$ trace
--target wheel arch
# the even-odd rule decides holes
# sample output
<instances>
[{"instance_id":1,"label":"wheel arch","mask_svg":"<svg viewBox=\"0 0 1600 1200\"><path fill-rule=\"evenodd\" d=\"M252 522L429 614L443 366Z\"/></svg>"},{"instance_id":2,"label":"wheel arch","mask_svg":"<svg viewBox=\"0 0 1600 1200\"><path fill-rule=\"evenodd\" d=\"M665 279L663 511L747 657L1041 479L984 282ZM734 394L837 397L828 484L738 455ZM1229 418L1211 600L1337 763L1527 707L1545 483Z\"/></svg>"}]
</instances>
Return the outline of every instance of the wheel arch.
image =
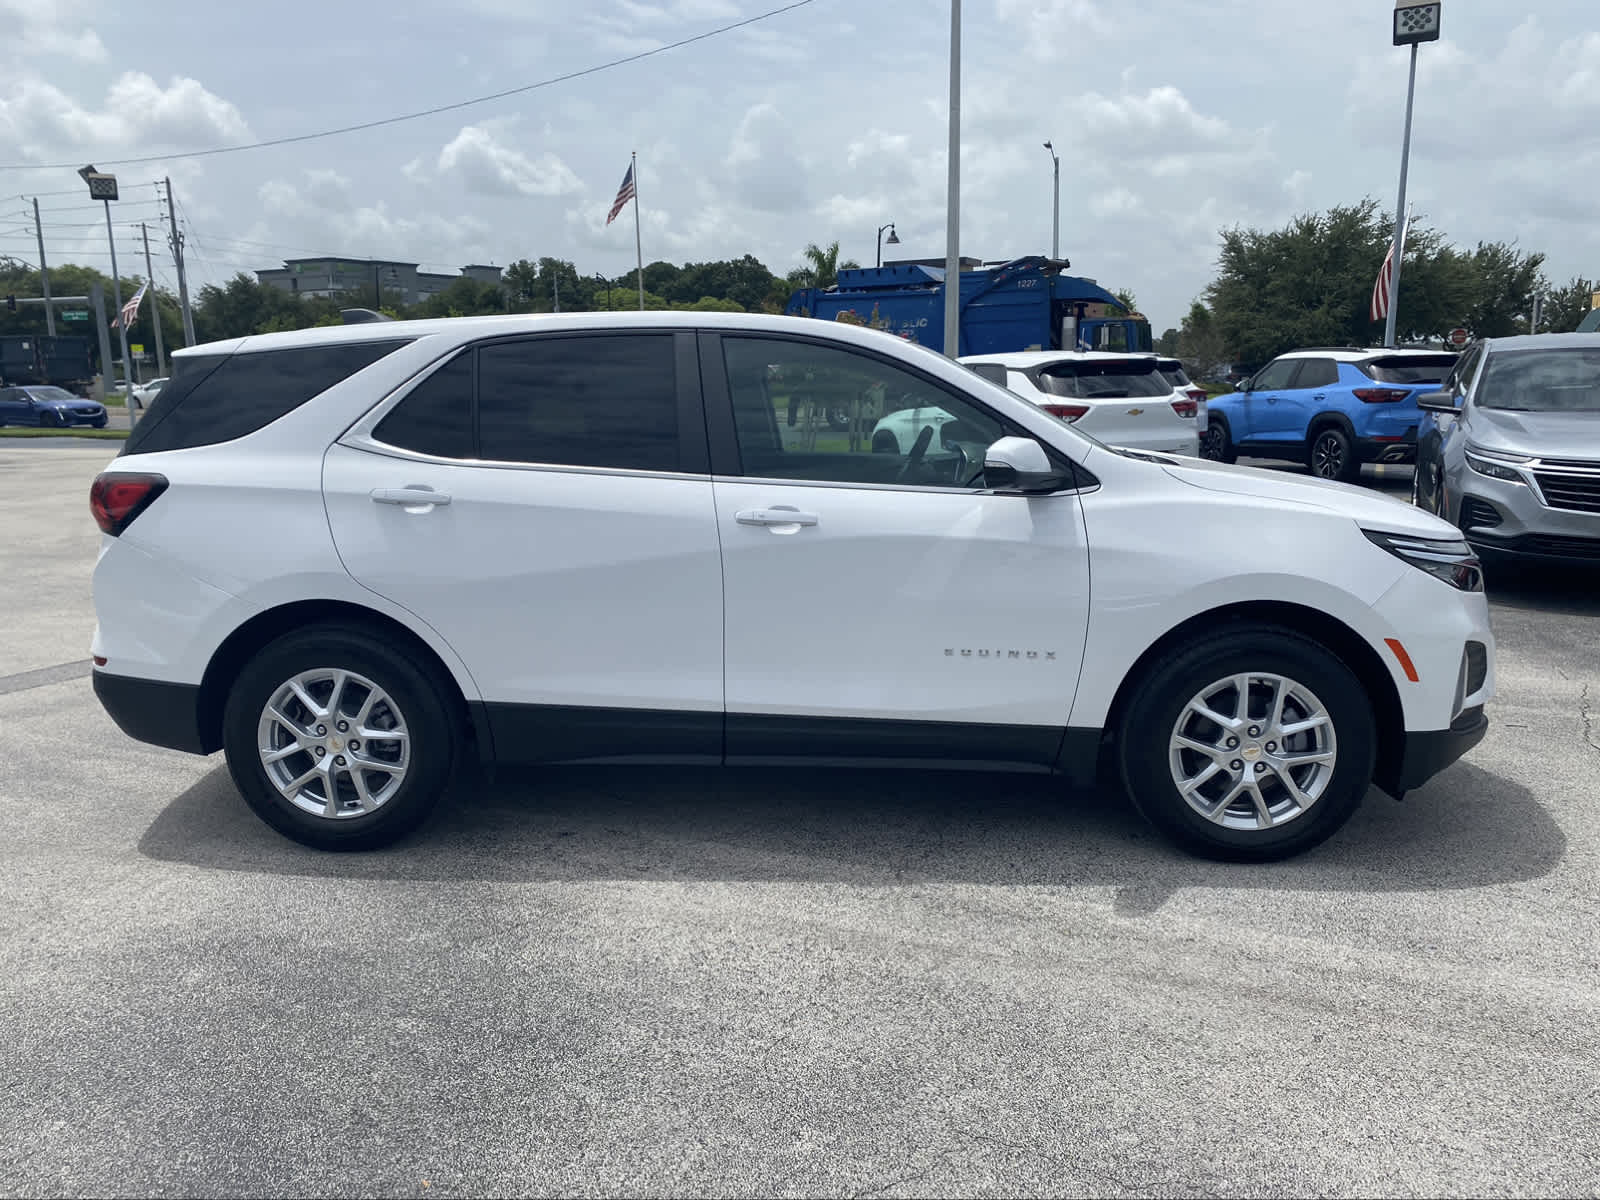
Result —
<instances>
[{"instance_id":1,"label":"wheel arch","mask_svg":"<svg viewBox=\"0 0 1600 1200\"><path fill-rule=\"evenodd\" d=\"M398 620L377 611L352 602L322 599L291 602L257 613L227 636L213 654L201 680L197 706L203 751L210 754L223 746L223 713L228 692L246 664L265 646L285 634L326 624L369 629L435 675L448 704L474 736L480 758L485 761L492 759L492 739L482 706L469 704L448 666L433 648Z\"/></svg>"},{"instance_id":2,"label":"wheel arch","mask_svg":"<svg viewBox=\"0 0 1600 1200\"><path fill-rule=\"evenodd\" d=\"M1356 435L1353 423L1347 414L1336 410L1323 410L1313 415L1307 424L1306 440L1308 448L1318 433L1330 426L1338 427L1354 444Z\"/></svg>"},{"instance_id":3,"label":"wheel arch","mask_svg":"<svg viewBox=\"0 0 1600 1200\"><path fill-rule=\"evenodd\" d=\"M1381 786L1391 791L1399 773L1405 738L1404 714L1397 686L1376 649L1356 631L1337 618L1309 606L1283 601L1247 601L1215 608L1191 616L1152 642L1129 669L1114 695L1103 726L1102 750L1110 751L1127 708L1143 681L1157 665L1196 636L1243 624L1264 624L1286 628L1317 642L1341 659L1353 672L1372 701L1378 740L1374 779Z\"/></svg>"}]
</instances>

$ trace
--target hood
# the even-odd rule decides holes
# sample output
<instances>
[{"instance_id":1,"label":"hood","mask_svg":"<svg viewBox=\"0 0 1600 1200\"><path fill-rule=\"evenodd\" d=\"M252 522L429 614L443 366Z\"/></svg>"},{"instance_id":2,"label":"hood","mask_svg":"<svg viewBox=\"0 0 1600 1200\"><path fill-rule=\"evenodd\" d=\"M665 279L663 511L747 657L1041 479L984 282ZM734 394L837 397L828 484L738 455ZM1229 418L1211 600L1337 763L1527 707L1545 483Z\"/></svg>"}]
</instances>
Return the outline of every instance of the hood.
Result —
<instances>
[{"instance_id":1,"label":"hood","mask_svg":"<svg viewBox=\"0 0 1600 1200\"><path fill-rule=\"evenodd\" d=\"M1170 476L1188 485L1212 491L1314 507L1347 517L1363 528L1435 539L1460 539L1460 532L1449 523L1392 496L1355 486L1276 471L1226 465L1208 460L1175 457L1166 469Z\"/></svg>"},{"instance_id":2,"label":"hood","mask_svg":"<svg viewBox=\"0 0 1600 1200\"><path fill-rule=\"evenodd\" d=\"M1511 411L1474 407L1469 418L1468 442L1486 449L1533 456L1551 455L1558 457L1600 459L1600 411L1578 412L1539 412Z\"/></svg>"}]
</instances>

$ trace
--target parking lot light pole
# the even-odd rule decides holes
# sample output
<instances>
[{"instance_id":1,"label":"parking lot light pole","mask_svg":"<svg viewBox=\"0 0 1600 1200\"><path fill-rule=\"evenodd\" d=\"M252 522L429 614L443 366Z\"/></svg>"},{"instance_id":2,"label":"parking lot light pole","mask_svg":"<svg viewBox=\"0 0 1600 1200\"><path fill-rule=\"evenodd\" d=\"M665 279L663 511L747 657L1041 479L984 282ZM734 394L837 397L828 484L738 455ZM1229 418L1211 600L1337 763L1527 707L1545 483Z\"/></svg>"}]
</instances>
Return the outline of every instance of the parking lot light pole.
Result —
<instances>
[{"instance_id":1,"label":"parking lot light pole","mask_svg":"<svg viewBox=\"0 0 1600 1200\"><path fill-rule=\"evenodd\" d=\"M944 308L944 353L953 360L959 356L960 271L959 240L960 103L960 0L951 0L951 23L948 131L946 262Z\"/></svg>"},{"instance_id":2,"label":"parking lot light pole","mask_svg":"<svg viewBox=\"0 0 1600 1200\"><path fill-rule=\"evenodd\" d=\"M1053 218L1052 229L1052 250L1051 257L1053 261L1059 260L1059 197L1060 159L1054 150L1052 140L1047 140L1043 144L1053 159L1053 201L1052 214Z\"/></svg>"},{"instance_id":3,"label":"parking lot light pole","mask_svg":"<svg viewBox=\"0 0 1600 1200\"><path fill-rule=\"evenodd\" d=\"M1442 5L1437 1L1397 0L1393 15L1393 44L1410 46L1410 60L1399 183L1392 249L1392 273L1389 292L1384 344L1387 349L1395 346L1398 298L1404 247L1407 176L1411 133L1418 47L1423 41L1439 40Z\"/></svg>"},{"instance_id":4,"label":"parking lot light pole","mask_svg":"<svg viewBox=\"0 0 1600 1200\"><path fill-rule=\"evenodd\" d=\"M132 389L132 365L125 321L121 319L122 301L115 249L115 241L109 204L119 198L116 175L97 172L91 163L78 171L88 185L92 199L104 201L110 254L114 304L116 308L125 387L124 399L131 426L135 418L135 400ZM102 391L105 377L109 374L110 364L102 364Z\"/></svg>"},{"instance_id":5,"label":"parking lot light pole","mask_svg":"<svg viewBox=\"0 0 1600 1200\"><path fill-rule=\"evenodd\" d=\"M894 223L890 222L877 228L877 250L876 265L881 268L882 264L882 247L885 243L883 235L885 230L889 231L887 245L898 245L900 241L895 231Z\"/></svg>"}]
</instances>

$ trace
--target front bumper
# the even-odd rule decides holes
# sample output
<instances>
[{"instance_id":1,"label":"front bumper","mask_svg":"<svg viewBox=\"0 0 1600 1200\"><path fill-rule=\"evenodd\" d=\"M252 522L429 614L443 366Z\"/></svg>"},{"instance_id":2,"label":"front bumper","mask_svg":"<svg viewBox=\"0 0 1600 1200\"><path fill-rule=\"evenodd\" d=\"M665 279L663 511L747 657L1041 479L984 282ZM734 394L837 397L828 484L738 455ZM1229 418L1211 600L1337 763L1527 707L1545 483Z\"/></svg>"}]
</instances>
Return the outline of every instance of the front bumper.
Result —
<instances>
[{"instance_id":1,"label":"front bumper","mask_svg":"<svg viewBox=\"0 0 1600 1200\"><path fill-rule=\"evenodd\" d=\"M1470 543L1479 550L1537 560L1600 563L1600 513L1547 506L1533 477L1525 472L1526 481L1521 483L1485 476L1462 464L1446 483L1455 485L1447 509Z\"/></svg>"},{"instance_id":2,"label":"front bumper","mask_svg":"<svg viewBox=\"0 0 1600 1200\"><path fill-rule=\"evenodd\" d=\"M1411 731L1406 733L1401 757L1395 778L1379 781L1381 786L1398 800L1406 791L1420 786L1461 757L1483 739L1488 729L1488 720L1481 705L1464 710L1445 730Z\"/></svg>"},{"instance_id":3,"label":"front bumper","mask_svg":"<svg viewBox=\"0 0 1600 1200\"><path fill-rule=\"evenodd\" d=\"M102 706L121 730L136 740L193 754L208 754L220 747L206 744L202 735L199 713L200 686L143 679L96 670L92 673L94 690Z\"/></svg>"}]
</instances>

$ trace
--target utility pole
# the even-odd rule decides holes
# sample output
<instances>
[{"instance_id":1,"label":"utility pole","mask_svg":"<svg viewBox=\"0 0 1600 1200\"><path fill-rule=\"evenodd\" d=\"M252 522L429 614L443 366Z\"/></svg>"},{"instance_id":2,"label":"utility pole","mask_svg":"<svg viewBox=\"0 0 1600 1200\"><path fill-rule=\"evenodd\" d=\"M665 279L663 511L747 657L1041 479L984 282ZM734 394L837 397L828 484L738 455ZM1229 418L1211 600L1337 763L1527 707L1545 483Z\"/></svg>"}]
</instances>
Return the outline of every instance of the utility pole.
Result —
<instances>
[{"instance_id":1,"label":"utility pole","mask_svg":"<svg viewBox=\"0 0 1600 1200\"><path fill-rule=\"evenodd\" d=\"M106 316L103 290L100 283L92 282L90 286L90 304L93 310L97 328L101 365L101 398L103 402L109 391L106 385L112 381L112 353ZM129 419L131 424L133 411L131 396L127 398Z\"/></svg>"},{"instance_id":2,"label":"utility pole","mask_svg":"<svg viewBox=\"0 0 1600 1200\"><path fill-rule=\"evenodd\" d=\"M553 311L559 314L561 311L559 289L559 270L555 269L552 274L553 298Z\"/></svg>"},{"instance_id":3,"label":"utility pole","mask_svg":"<svg viewBox=\"0 0 1600 1200\"><path fill-rule=\"evenodd\" d=\"M41 283L46 315L47 333L51 337L55 336L55 324L50 295L50 287L40 220L40 211L36 196L33 200L33 206L38 242Z\"/></svg>"},{"instance_id":4,"label":"utility pole","mask_svg":"<svg viewBox=\"0 0 1600 1200\"><path fill-rule=\"evenodd\" d=\"M142 221L140 225L146 262L146 280L150 290L153 328L158 364L158 375L164 377L167 373L165 364L158 292L154 285L153 270L150 253L147 226Z\"/></svg>"},{"instance_id":5,"label":"utility pole","mask_svg":"<svg viewBox=\"0 0 1600 1200\"><path fill-rule=\"evenodd\" d=\"M959 248L960 86L960 0L951 0L950 85L948 127L947 204L947 233L944 311L944 354L954 360L960 354L959 343L960 289L961 279Z\"/></svg>"},{"instance_id":6,"label":"utility pole","mask_svg":"<svg viewBox=\"0 0 1600 1200\"><path fill-rule=\"evenodd\" d=\"M186 347L194 345L196 340L187 284L182 250L183 238L177 227L170 178L164 180L170 226L170 243L176 270L183 327Z\"/></svg>"}]
</instances>

